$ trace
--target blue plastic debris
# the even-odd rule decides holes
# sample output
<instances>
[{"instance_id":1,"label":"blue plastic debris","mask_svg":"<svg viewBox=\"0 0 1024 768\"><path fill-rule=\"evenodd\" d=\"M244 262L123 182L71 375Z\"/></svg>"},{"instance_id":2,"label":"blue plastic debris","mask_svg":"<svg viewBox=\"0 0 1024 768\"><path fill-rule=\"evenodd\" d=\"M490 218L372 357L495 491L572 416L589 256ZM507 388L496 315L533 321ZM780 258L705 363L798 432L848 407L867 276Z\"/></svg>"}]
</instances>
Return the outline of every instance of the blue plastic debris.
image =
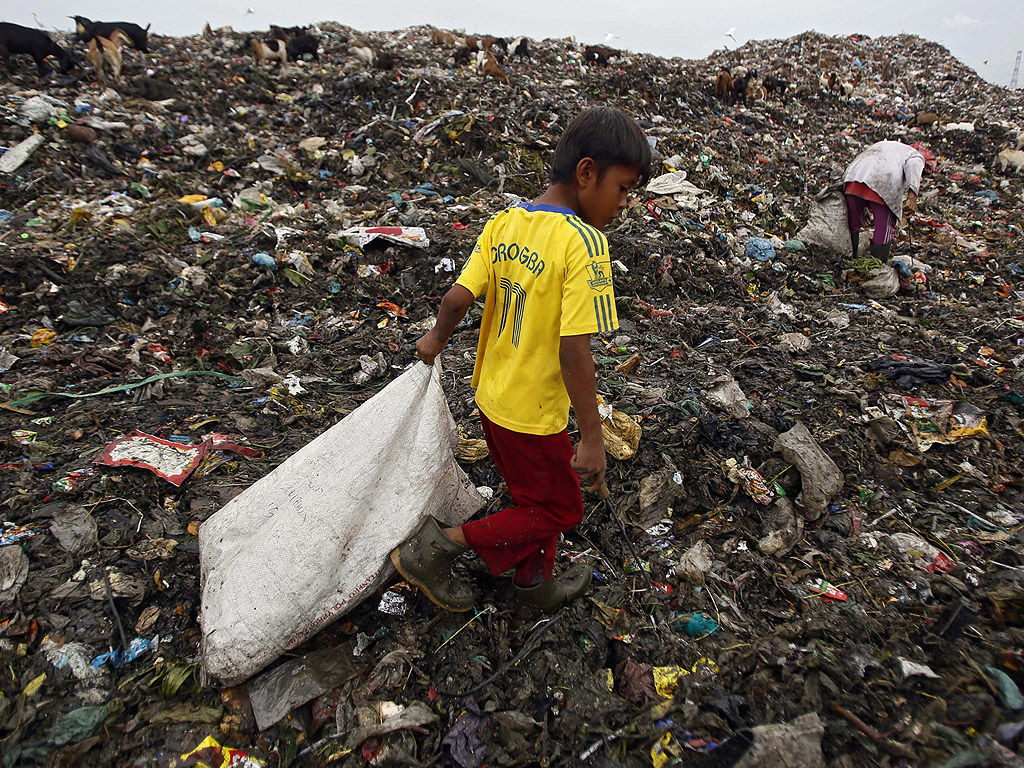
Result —
<instances>
[{"instance_id":1,"label":"blue plastic debris","mask_svg":"<svg viewBox=\"0 0 1024 768\"><path fill-rule=\"evenodd\" d=\"M763 262L767 262L773 260L776 256L775 250L770 240L763 238L752 238L746 244L744 252L746 257Z\"/></svg>"},{"instance_id":2,"label":"blue plastic debris","mask_svg":"<svg viewBox=\"0 0 1024 768\"><path fill-rule=\"evenodd\" d=\"M151 650L152 644L150 641L144 638L137 637L131 641L127 650L116 650L105 653L98 656L91 662L92 667L96 668L100 667L109 662L114 668L119 668L124 665L133 661Z\"/></svg>"},{"instance_id":3,"label":"blue plastic debris","mask_svg":"<svg viewBox=\"0 0 1024 768\"><path fill-rule=\"evenodd\" d=\"M255 263L268 268L272 270L276 270L277 266L276 260L269 254L264 252L260 252L253 255L252 259Z\"/></svg>"}]
</instances>

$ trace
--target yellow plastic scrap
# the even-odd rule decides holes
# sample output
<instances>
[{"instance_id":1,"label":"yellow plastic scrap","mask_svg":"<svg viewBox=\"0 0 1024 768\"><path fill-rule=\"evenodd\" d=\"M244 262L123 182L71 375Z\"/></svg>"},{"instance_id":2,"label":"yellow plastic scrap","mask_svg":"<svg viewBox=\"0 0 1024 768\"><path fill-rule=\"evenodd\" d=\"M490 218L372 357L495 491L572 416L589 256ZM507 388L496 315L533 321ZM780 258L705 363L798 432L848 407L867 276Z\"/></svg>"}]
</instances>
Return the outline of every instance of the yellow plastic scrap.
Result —
<instances>
[{"instance_id":1,"label":"yellow plastic scrap","mask_svg":"<svg viewBox=\"0 0 1024 768\"><path fill-rule=\"evenodd\" d=\"M193 204L201 202L207 199L207 195L197 194L188 194L190 195L185 195L178 199L179 203Z\"/></svg>"},{"instance_id":2,"label":"yellow plastic scrap","mask_svg":"<svg viewBox=\"0 0 1024 768\"><path fill-rule=\"evenodd\" d=\"M653 768L662 768L668 764L670 757L677 757L681 756L681 748L671 732L665 732L662 737L651 746L650 753Z\"/></svg>"},{"instance_id":3,"label":"yellow plastic scrap","mask_svg":"<svg viewBox=\"0 0 1024 768\"><path fill-rule=\"evenodd\" d=\"M642 432L640 425L627 415L606 405L602 397L598 396L598 404L601 421L603 440L606 451L618 460L631 459L636 453Z\"/></svg>"},{"instance_id":4,"label":"yellow plastic scrap","mask_svg":"<svg viewBox=\"0 0 1024 768\"><path fill-rule=\"evenodd\" d=\"M655 687L659 694L666 697L672 697L679 682L680 677L690 674L686 668L679 666L673 665L671 666L662 666L653 668Z\"/></svg>"},{"instance_id":5,"label":"yellow plastic scrap","mask_svg":"<svg viewBox=\"0 0 1024 768\"><path fill-rule=\"evenodd\" d=\"M676 665L653 667L653 673L656 691L661 695L669 698L673 696L680 679L684 676L696 673L702 669L717 673L719 669L716 663L708 657L700 657L689 669Z\"/></svg>"},{"instance_id":6,"label":"yellow plastic scrap","mask_svg":"<svg viewBox=\"0 0 1024 768\"><path fill-rule=\"evenodd\" d=\"M45 681L48 675L44 672L26 685L22 693L26 697L32 697L38 692Z\"/></svg>"},{"instance_id":7,"label":"yellow plastic scrap","mask_svg":"<svg viewBox=\"0 0 1024 768\"><path fill-rule=\"evenodd\" d=\"M56 340L57 334L55 330L43 328L33 332L30 342L30 347L35 348L51 344Z\"/></svg>"},{"instance_id":8,"label":"yellow plastic scrap","mask_svg":"<svg viewBox=\"0 0 1024 768\"><path fill-rule=\"evenodd\" d=\"M190 760L183 765L195 766L193 768L213 768L217 766L232 766L232 768L261 768L265 765L264 761L250 756L244 751L221 746L212 736L207 736L200 744L191 751L181 755L180 760ZM205 754L200 757L193 758L198 753L205 752L210 749L209 758ZM192 757L196 762L190 761ZM210 762L203 761L208 758Z\"/></svg>"},{"instance_id":9,"label":"yellow plastic scrap","mask_svg":"<svg viewBox=\"0 0 1024 768\"><path fill-rule=\"evenodd\" d=\"M489 454L486 441L481 439L472 439L459 436L457 446L455 450L455 458L460 461L472 463L486 458Z\"/></svg>"},{"instance_id":10,"label":"yellow plastic scrap","mask_svg":"<svg viewBox=\"0 0 1024 768\"><path fill-rule=\"evenodd\" d=\"M76 208L72 210L71 219L72 227L77 227L80 223L85 222L91 219L93 215L91 211L83 208Z\"/></svg>"}]
</instances>

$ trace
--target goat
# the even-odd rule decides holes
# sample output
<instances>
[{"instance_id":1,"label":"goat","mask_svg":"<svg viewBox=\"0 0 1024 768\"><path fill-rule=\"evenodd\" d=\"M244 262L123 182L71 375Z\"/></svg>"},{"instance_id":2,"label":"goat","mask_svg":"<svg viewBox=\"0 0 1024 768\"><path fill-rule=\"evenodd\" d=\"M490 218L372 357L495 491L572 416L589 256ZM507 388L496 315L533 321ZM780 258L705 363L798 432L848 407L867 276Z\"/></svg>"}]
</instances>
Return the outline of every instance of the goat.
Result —
<instances>
[{"instance_id":1,"label":"goat","mask_svg":"<svg viewBox=\"0 0 1024 768\"><path fill-rule=\"evenodd\" d=\"M464 41L465 46L472 52L483 51L490 51L497 39L493 37L479 37L467 36Z\"/></svg>"},{"instance_id":2,"label":"goat","mask_svg":"<svg viewBox=\"0 0 1024 768\"><path fill-rule=\"evenodd\" d=\"M377 55L375 62L375 66L379 69L384 70L392 70L395 65L395 60L392 54L388 52L384 52Z\"/></svg>"},{"instance_id":3,"label":"goat","mask_svg":"<svg viewBox=\"0 0 1024 768\"><path fill-rule=\"evenodd\" d=\"M373 66L376 58L373 49L365 45L354 44L349 46L349 53L356 56L358 58L368 67Z\"/></svg>"},{"instance_id":4,"label":"goat","mask_svg":"<svg viewBox=\"0 0 1024 768\"><path fill-rule=\"evenodd\" d=\"M429 37L431 43L437 45L446 45L454 47L457 43L457 39L455 35L448 31L437 29L431 29Z\"/></svg>"},{"instance_id":5,"label":"goat","mask_svg":"<svg viewBox=\"0 0 1024 768\"><path fill-rule=\"evenodd\" d=\"M510 57L530 58L529 43L529 38L522 36L515 39L505 47Z\"/></svg>"},{"instance_id":6,"label":"goat","mask_svg":"<svg viewBox=\"0 0 1024 768\"><path fill-rule=\"evenodd\" d=\"M92 21L82 16L71 17L76 21L78 39L83 42L88 42L97 37L104 37L108 39L116 29L120 29L130 40L135 48L143 53L148 53L148 32L150 24L143 28L134 23L121 21L112 22Z\"/></svg>"},{"instance_id":7,"label":"goat","mask_svg":"<svg viewBox=\"0 0 1024 768\"><path fill-rule=\"evenodd\" d=\"M45 62L46 57L53 56L59 60L61 74L66 73L74 63L71 53L59 46L44 32L8 22L0 22L0 56L5 66L9 68L9 56L22 54L31 56L37 65L40 77L44 77L48 72Z\"/></svg>"},{"instance_id":8,"label":"goat","mask_svg":"<svg viewBox=\"0 0 1024 768\"><path fill-rule=\"evenodd\" d=\"M729 70L723 67L717 76L715 86L715 95L723 100L728 100L731 96L733 89L733 79Z\"/></svg>"},{"instance_id":9,"label":"goat","mask_svg":"<svg viewBox=\"0 0 1024 768\"><path fill-rule=\"evenodd\" d=\"M767 94L773 94L777 92L783 100L790 86L789 82L773 75L767 75L763 81L764 88Z\"/></svg>"},{"instance_id":10,"label":"goat","mask_svg":"<svg viewBox=\"0 0 1024 768\"><path fill-rule=\"evenodd\" d=\"M742 101L745 105L746 101L748 86L751 80L756 79L757 75L756 70L752 69L744 74L733 79L732 89L733 101Z\"/></svg>"},{"instance_id":11,"label":"goat","mask_svg":"<svg viewBox=\"0 0 1024 768\"><path fill-rule=\"evenodd\" d=\"M464 46L459 46L455 51L453 55L453 62L456 67L468 65L470 62L472 57L468 48Z\"/></svg>"},{"instance_id":12,"label":"goat","mask_svg":"<svg viewBox=\"0 0 1024 768\"><path fill-rule=\"evenodd\" d=\"M1019 176L1024 170L1024 151L1011 149L1008 147L998 153L996 159L1000 167L1000 172L1005 172L1007 166L1013 167Z\"/></svg>"},{"instance_id":13,"label":"goat","mask_svg":"<svg viewBox=\"0 0 1024 768\"><path fill-rule=\"evenodd\" d=\"M272 24L270 27L270 34L272 39L280 40L286 43L292 39L306 34L306 28L296 26L290 27L282 27Z\"/></svg>"},{"instance_id":14,"label":"goat","mask_svg":"<svg viewBox=\"0 0 1024 768\"><path fill-rule=\"evenodd\" d=\"M852 94L856 87L860 82L862 78L862 73L858 73L853 79L840 82L837 87L837 91L839 95L849 98Z\"/></svg>"},{"instance_id":15,"label":"goat","mask_svg":"<svg viewBox=\"0 0 1024 768\"><path fill-rule=\"evenodd\" d=\"M121 71L122 67L122 55L121 50L123 46L132 42L130 38L120 29L115 29L108 38L98 36L91 39L88 48L87 57L93 67L101 88L107 88L105 70L109 69L116 84L120 85L122 81Z\"/></svg>"},{"instance_id":16,"label":"goat","mask_svg":"<svg viewBox=\"0 0 1024 768\"><path fill-rule=\"evenodd\" d=\"M599 64L603 66L609 65L611 59L622 55L620 51L603 46L597 46L589 45L584 48L584 62Z\"/></svg>"},{"instance_id":17,"label":"goat","mask_svg":"<svg viewBox=\"0 0 1024 768\"><path fill-rule=\"evenodd\" d=\"M932 112L916 112L909 122L910 127L922 127L926 128L940 122L942 119L939 114Z\"/></svg>"},{"instance_id":18,"label":"goat","mask_svg":"<svg viewBox=\"0 0 1024 768\"><path fill-rule=\"evenodd\" d=\"M477 53L477 63L478 69L484 77L490 76L500 80L507 84L510 82L508 73L500 67L494 54L488 50L482 50Z\"/></svg>"},{"instance_id":19,"label":"goat","mask_svg":"<svg viewBox=\"0 0 1024 768\"><path fill-rule=\"evenodd\" d=\"M819 86L820 90L829 93L833 92L837 89L839 82L838 76L833 71L828 73L821 73L819 80Z\"/></svg>"},{"instance_id":20,"label":"goat","mask_svg":"<svg viewBox=\"0 0 1024 768\"><path fill-rule=\"evenodd\" d=\"M315 35L309 34L303 34L288 39L285 44L287 55L290 60L295 61L301 58L305 54L310 54L313 60L319 63L318 51L319 43L318 39Z\"/></svg>"},{"instance_id":21,"label":"goat","mask_svg":"<svg viewBox=\"0 0 1024 768\"><path fill-rule=\"evenodd\" d=\"M274 39L267 41L250 38L247 42L254 58L257 63L267 60L277 61L279 67L288 61L288 55L285 43L279 40Z\"/></svg>"}]
</instances>

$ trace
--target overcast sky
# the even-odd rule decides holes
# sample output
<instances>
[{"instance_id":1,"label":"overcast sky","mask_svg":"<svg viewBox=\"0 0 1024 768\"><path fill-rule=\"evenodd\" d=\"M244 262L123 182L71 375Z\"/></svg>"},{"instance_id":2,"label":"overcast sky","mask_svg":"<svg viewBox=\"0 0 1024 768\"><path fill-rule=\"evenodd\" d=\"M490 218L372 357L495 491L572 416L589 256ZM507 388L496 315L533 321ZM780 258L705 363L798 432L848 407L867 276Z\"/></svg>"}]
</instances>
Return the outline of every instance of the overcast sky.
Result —
<instances>
[{"instance_id":1,"label":"overcast sky","mask_svg":"<svg viewBox=\"0 0 1024 768\"><path fill-rule=\"evenodd\" d=\"M719 48L737 46L722 33L735 26L735 40L785 38L811 29L828 34L862 33L873 37L908 32L945 44L951 52L991 82L1008 86L1018 50L1024 48L1024 0L886 0L733 0L727 3L715 0L692 3L663 0L541 0L434 2L419 0L375 0L344 4L325 0L206 0L176 0L160 3L127 2L116 0L0 0L2 19L36 27L36 17L45 27L72 30L68 15L77 14L100 20L121 20L152 24L152 32L174 35L198 34L207 21L213 26L231 25L236 30L266 29L270 22L287 25L331 20L362 30L390 30L421 23L503 36L560 37L572 35L583 43L601 43L609 33L618 35L610 44L625 49L699 59ZM1024 73L1020 74L1017 85L1024 85Z\"/></svg>"}]
</instances>

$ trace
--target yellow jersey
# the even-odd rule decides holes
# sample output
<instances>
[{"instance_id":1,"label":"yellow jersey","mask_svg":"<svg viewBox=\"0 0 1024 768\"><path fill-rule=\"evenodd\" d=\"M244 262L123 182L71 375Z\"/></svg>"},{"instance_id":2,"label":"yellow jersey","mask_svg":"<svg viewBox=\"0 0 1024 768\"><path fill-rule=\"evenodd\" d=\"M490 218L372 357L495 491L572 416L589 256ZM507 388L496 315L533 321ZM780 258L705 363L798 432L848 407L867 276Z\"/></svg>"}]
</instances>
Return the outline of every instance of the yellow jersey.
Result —
<instances>
[{"instance_id":1,"label":"yellow jersey","mask_svg":"<svg viewBox=\"0 0 1024 768\"><path fill-rule=\"evenodd\" d=\"M618 328L607 240L601 232L583 222L570 208L522 203L496 214L488 221L457 281L477 297L486 295L472 384L476 391L476 405L494 423L517 432L541 435L556 434L567 427L570 402L561 374L559 357L560 337L613 331Z\"/></svg>"}]
</instances>

